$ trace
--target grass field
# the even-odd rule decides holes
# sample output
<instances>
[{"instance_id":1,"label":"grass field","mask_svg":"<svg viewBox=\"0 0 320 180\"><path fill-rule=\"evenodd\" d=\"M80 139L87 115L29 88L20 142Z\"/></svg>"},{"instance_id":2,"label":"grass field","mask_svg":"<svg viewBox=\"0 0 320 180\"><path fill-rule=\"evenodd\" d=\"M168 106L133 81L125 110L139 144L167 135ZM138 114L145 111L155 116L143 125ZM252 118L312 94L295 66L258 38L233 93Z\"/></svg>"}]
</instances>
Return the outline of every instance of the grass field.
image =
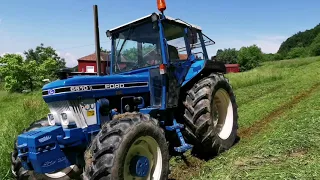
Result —
<instances>
[{"instance_id":1,"label":"grass field","mask_svg":"<svg viewBox=\"0 0 320 180\"><path fill-rule=\"evenodd\" d=\"M177 158L171 160L172 170L171 178L179 180L196 179L314 179L320 179L320 72L320 57L265 63L260 67L248 72L227 75L234 89L239 107L239 128L240 141L230 150L211 160L206 162L187 156L187 161ZM0 120L2 124L0 131L0 179L12 179L8 171L10 167L10 154L14 140L21 130L34 120L43 117L47 111L46 105L42 101L40 94L23 95L19 94L9 94L0 90Z\"/></svg>"},{"instance_id":2,"label":"grass field","mask_svg":"<svg viewBox=\"0 0 320 180\"><path fill-rule=\"evenodd\" d=\"M252 71L244 73L228 75L235 90L239 107L239 128L240 142L228 151L209 161L205 162L199 160L195 158L188 157L186 162L180 159L172 160L174 165L171 177L177 179L270 179L320 179L320 77L320 57L266 63L261 67L257 68Z\"/></svg>"}]
</instances>

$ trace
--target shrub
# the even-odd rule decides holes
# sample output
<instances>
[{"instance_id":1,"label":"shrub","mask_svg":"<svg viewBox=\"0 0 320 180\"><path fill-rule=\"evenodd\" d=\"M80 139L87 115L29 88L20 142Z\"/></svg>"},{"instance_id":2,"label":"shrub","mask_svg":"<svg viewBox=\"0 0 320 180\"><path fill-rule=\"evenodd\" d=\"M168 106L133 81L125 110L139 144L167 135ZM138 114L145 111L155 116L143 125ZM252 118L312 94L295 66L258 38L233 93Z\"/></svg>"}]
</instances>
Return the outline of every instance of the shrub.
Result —
<instances>
[{"instance_id":1,"label":"shrub","mask_svg":"<svg viewBox=\"0 0 320 180\"><path fill-rule=\"evenodd\" d=\"M301 47L298 47L291 49L287 55L286 58L289 59L299 58L303 57L307 57L308 55L308 53L307 48Z\"/></svg>"},{"instance_id":2,"label":"shrub","mask_svg":"<svg viewBox=\"0 0 320 180\"><path fill-rule=\"evenodd\" d=\"M237 57L238 51L234 48L230 48L222 50L220 49L218 50L216 56L216 60L229 64L233 64L237 63Z\"/></svg>"},{"instance_id":3,"label":"shrub","mask_svg":"<svg viewBox=\"0 0 320 180\"><path fill-rule=\"evenodd\" d=\"M254 68L258 66L259 66L260 62L263 61L263 54L261 50L258 46L254 45L247 47L243 47L239 50L238 55L238 62L240 65L240 70L242 71L246 71Z\"/></svg>"}]
</instances>

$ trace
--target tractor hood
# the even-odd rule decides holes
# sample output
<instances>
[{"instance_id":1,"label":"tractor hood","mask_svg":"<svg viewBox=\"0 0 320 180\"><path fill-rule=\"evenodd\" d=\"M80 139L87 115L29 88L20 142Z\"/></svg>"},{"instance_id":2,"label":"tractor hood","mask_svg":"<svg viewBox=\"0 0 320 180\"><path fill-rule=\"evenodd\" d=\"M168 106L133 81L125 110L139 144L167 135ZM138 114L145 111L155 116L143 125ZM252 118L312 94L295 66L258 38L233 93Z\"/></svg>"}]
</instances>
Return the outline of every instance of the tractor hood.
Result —
<instances>
[{"instance_id":1,"label":"tractor hood","mask_svg":"<svg viewBox=\"0 0 320 180\"><path fill-rule=\"evenodd\" d=\"M59 80L50 83L45 85L42 89L42 94L45 101L48 102L67 100L73 100L81 98L83 99L104 97L108 96L112 96L129 94L149 92L148 83L148 74L142 74L144 75L138 74L140 75L121 75L99 76L75 76L67 79Z\"/></svg>"}]
</instances>

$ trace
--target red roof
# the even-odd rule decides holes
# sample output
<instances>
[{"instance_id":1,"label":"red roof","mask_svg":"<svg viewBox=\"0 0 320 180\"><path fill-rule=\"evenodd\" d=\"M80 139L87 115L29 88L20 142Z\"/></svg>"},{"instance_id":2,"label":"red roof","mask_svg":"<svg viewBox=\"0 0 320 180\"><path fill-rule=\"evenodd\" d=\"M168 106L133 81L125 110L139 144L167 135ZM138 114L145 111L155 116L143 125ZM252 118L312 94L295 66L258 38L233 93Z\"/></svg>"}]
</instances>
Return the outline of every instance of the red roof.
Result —
<instances>
[{"instance_id":1,"label":"red roof","mask_svg":"<svg viewBox=\"0 0 320 180\"><path fill-rule=\"evenodd\" d=\"M95 53L79 58L78 61L96 61L96 53ZM101 61L106 61L108 60L109 62L109 54L104 52L101 52L100 55Z\"/></svg>"},{"instance_id":2,"label":"red roof","mask_svg":"<svg viewBox=\"0 0 320 180\"><path fill-rule=\"evenodd\" d=\"M230 67L231 68L232 67L236 68L239 67L239 64L225 64L225 67L229 68Z\"/></svg>"}]
</instances>

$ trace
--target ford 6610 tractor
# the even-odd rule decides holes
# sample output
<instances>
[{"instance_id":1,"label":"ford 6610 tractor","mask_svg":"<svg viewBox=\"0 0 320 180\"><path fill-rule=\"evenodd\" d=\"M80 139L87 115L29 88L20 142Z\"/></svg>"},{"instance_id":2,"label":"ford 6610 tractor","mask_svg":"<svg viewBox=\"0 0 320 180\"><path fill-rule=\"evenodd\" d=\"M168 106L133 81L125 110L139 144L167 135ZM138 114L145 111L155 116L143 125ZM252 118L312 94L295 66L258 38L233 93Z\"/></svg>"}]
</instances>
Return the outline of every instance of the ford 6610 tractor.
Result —
<instances>
[{"instance_id":1,"label":"ford 6610 tractor","mask_svg":"<svg viewBox=\"0 0 320 180\"><path fill-rule=\"evenodd\" d=\"M201 28L177 19L170 18L164 15L165 1L158 1L158 8L161 13L155 13L111 30L106 33L111 40L111 56L110 75L61 76L59 80L46 84L43 88L43 99L48 105L50 112L45 120L36 121L17 138L12 156L12 172L19 179L97 179L147 179L160 180L168 178L169 170L169 158L174 155L178 155L190 150L193 155L205 158L214 156L232 147L237 136L237 106L232 88L224 75L226 71L225 64L209 60L206 47L215 43L203 34Z\"/></svg>"}]
</instances>

